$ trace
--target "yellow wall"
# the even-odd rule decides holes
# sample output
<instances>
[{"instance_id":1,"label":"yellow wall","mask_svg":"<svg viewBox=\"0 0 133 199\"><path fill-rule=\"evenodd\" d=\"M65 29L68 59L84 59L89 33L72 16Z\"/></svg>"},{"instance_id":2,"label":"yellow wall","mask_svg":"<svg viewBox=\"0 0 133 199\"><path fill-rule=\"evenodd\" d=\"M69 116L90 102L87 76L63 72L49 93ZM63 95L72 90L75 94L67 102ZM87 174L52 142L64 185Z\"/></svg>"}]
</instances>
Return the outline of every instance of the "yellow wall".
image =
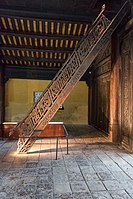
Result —
<instances>
[{"instance_id":1,"label":"yellow wall","mask_svg":"<svg viewBox=\"0 0 133 199\"><path fill-rule=\"evenodd\" d=\"M46 88L50 81L38 80L29 80L15 79L11 79L6 83L5 90L5 121L19 121L24 118L32 106L33 104L33 92L36 91L42 91ZM61 121L65 123L74 123L87 124L88 122L88 88L85 82L78 82L78 83L71 93L67 99L64 104L64 110L62 110L58 111L52 120L53 121Z\"/></svg>"}]
</instances>

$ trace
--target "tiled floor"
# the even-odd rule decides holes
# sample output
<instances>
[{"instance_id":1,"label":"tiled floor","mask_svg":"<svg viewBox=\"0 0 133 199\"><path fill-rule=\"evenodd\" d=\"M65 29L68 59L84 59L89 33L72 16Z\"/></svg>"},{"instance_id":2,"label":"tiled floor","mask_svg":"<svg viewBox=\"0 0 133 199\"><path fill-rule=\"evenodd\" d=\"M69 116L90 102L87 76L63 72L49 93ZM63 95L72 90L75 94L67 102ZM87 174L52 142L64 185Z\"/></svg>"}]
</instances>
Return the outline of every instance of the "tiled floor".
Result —
<instances>
[{"instance_id":1,"label":"tiled floor","mask_svg":"<svg viewBox=\"0 0 133 199\"><path fill-rule=\"evenodd\" d=\"M55 139L47 139L37 140L36 142L28 154L16 154L16 141L0 141L0 199L30 199L28 198L37 199L113 199L129 199L133 198L133 154L130 154L121 149L117 146L112 144L96 130L90 127L74 126L67 126L68 131L70 132L69 145L69 155L66 155L66 140L62 139L59 146L58 160L55 160Z\"/></svg>"}]
</instances>

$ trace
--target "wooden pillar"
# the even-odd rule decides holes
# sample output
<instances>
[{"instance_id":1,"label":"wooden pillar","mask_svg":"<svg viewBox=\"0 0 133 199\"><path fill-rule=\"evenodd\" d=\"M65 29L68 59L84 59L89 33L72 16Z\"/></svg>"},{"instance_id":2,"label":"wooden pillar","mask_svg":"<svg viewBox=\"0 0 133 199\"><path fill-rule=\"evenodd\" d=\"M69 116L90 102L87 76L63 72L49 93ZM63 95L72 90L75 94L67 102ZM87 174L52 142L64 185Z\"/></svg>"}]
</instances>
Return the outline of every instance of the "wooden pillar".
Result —
<instances>
[{"instance_id":1,"label":"wooden pillar","mask_svg":"<svg viewBox=\"0 0 133 199\"><path fill-rule=\"evenodd\" d=\"M92 123L92 76L91 72L89 72L88 81L87 79L86 84L88 88L88 124L91 125Z\"/></svg>"},{"instance_id":2,"label":"wooden pillar","mask_svg":"<svg viewBox=\"0 0 133 199\"><path fill-rule=\"evenodd\" d=\"M131 1L131 14L129 20L123 28L122 28L120 36L120 83L121 92L120 99L120 108L121 112L120 123L121 139L121 143L122 147L129 151L129 152L133 152L133 1Z\"/></svg>"},{"instance_id":3,"label":"wooden pillar","mask_svg":"<svg viewBox=\"0 0 133 199\"><path fill-rule=\"evenodd\" d=\"M3 139L4 134L3 129L2 123L4 122L4 98L5 94L4 83L4 70L3 66L0 65L0 139Z\"/></svg>"},{"instance_id":4,"label":"wooden pillar","mask_svg":"<svg viewBox=\"0 0 133 199\"><path fill-rule=\"evenodd\" d=\"M111 69L110 86L110 130L109 135L110 141L114 142L118 142L119 140L119 133L118 116L118 98L119 94L118 90L119 86L119 67L118 50L118 39L116 34L115 33L112 35L112 39L111 46L112 44L111 50L112 48L111 57Z\"/></svg>"},{"instance_id":5,"label":"wooden pillar","mask_svg":"<svg viewBox=\"0 0 133 199\"><path fill-rule=\"evenodd\" d=\"M111 60L112 66L111 72L110 87L110 140L114 142L118 142L127 150L131 152L133 152L133 41L133 12L132 12L128 22L127 21L125 25L123 24L112 37L112 51L111 56L112 56ZM131 7L132 9L133 11L133 7Z\"/></svg>"}]
</instances>

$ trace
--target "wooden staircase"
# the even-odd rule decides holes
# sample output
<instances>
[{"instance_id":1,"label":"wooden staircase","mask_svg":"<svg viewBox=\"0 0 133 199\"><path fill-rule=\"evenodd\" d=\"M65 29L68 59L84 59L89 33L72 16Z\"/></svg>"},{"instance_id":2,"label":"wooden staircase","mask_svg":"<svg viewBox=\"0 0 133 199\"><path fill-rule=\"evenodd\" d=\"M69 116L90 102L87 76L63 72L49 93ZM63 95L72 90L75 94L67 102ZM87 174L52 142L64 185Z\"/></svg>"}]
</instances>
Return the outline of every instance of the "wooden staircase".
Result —
<instances>
[{"instance_id":1,"label":"wooden staircase","mask_svg":"<svg viewBox=\"0 0 133 199\"><path fill-rule=\"evenodd\" d=\"M48 123L53 117L58 110L60 106L65 100L80 79L92 63L98 54L103 48L106 44L114 31L119 24L126 15L130 7L128 2L125 3L118 13L111 21L106 18L103 14L104 5L101 12L96 19L89 30L85 37L82 39L77 47L61 69L60 70L40 97L26 117L16 126L14 130L19 130L18 152L21 153L27 152L35 142L38 136Z\"/></svg>"}]
</instances>

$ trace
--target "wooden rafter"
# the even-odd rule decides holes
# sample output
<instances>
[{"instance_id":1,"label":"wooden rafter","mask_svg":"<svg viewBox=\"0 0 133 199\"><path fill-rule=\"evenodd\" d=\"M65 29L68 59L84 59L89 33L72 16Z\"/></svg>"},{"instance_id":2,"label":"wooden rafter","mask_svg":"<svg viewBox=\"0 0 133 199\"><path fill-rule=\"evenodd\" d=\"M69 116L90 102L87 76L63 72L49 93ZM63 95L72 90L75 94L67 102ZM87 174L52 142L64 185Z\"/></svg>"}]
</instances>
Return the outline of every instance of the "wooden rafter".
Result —
<instances>
[{"instance_id":1,"label":"wooden rafter","mask_svg":"<svg viewBox=\"0 0 133 199\"><path fill-rule=\"evenodd\" d=\"M26 62L31 61L45 62L58 63L63 63L66 61L63 59L54 59L50 58L52 59L48 58L47 59L45 58L41 58L33 57L35 58L29 57L23 57L23 60L22 57L16 57L10 56L6 56L4 60L4 56L3 59L3 60L7 61L5 60L11 61L9 60L16 61L28 61Z\"/></svg>"},{"instance_id":2,"label":"wooden rafter","mask_svg":"<svg viewBox=\"0 0 133 199\"><path fill-rule=\"evenodd\" d=\"M28 37L35 39L33 38L42 39L46 39L61 40L70 40L77 41L81 40L82 36L80 36L74 35L76 36L70 35L55 34L51 35L53 34L37 34L29 32L23 33L12 31L8 32L10 31L4 31L6 30L2 31L1 29L0 34L1 35L8 36L23 37L30 38Z\"/></svg>"},{"instance_id":3,"label":"wooden rafter","mask_svg":"<svg viewBox=\"0 0 133 199\"><path fill-rule=\"evenodd\" d=\"M3 49L4 51L9 50L9 51L11 50L18 51L16 50L23 51L27 51L31 52L29 51L37 52L41 52L39 53L43 52L43 53L47 52L51 53L49 52L56 53L65 53L67 54L73 52L73 48L71 49L59 48L61 47L55 48L46 48L40 49L40 46L39 48L35 47L29 47L31 46L25 47L27 46L23 47L19 45L18 44L16 48L16 46L11 46L7 45L9 46L1 45L0 47L1 51Z\"/></svg>"}]
</instances>

